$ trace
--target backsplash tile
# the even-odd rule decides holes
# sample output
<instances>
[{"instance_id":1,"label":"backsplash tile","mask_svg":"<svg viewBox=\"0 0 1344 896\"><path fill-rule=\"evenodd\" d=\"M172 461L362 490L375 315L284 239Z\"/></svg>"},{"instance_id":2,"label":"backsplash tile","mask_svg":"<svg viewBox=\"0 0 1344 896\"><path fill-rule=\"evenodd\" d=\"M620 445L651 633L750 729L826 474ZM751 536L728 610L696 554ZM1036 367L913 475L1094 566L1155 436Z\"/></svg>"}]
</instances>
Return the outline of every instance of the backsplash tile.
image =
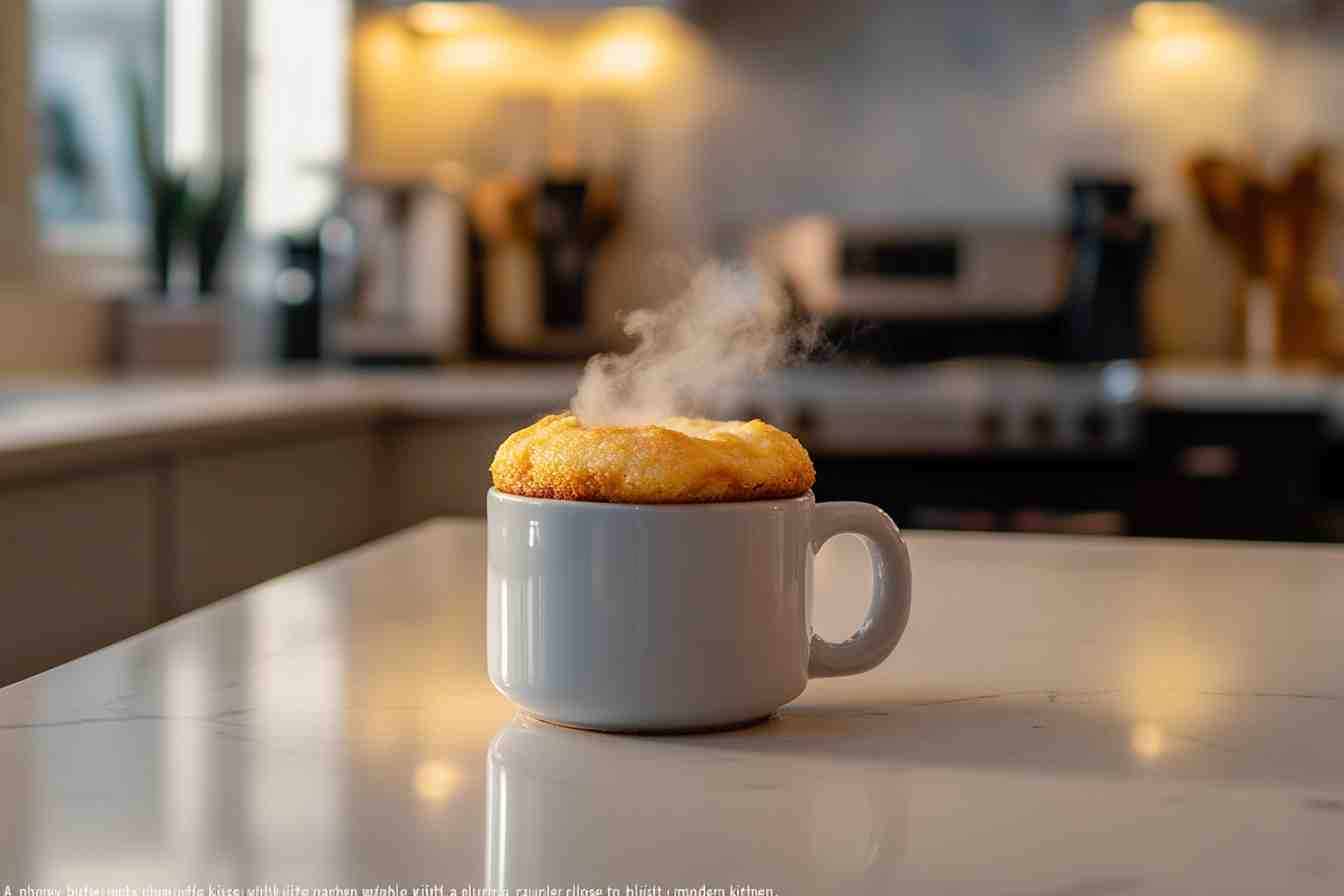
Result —
<instances>
[{"instance_id":1,"label":"backsplash tile","mask_svg":"<svg viewBox=\"0 0 1344 896\"><path fill-rule=\"evenodd\" d=\"M354 151L357 165L413 170L447 157L465 159L480 171L496 164L487 150L492 111L501 97L528 91L563 98L588 90L620 94L632 109L632 223L600 307L606 312L661 299L696 259L722 250L745 225L783 215L824 211L849 218L912 222L1054 220L1062 216L1062 183L1071 168L1106 168L1133 171L1144 185L1142 202L1167 224L1150 295L1151 342L1161 355L1224 356L1233 353L1236 270L1206 232L1180 175L1181 160L1199 148L1260 155L1275 167L1310 140L1339 140L1344 126L1344 56L1331 32L1226 15L1224 26L1195 44L1163 44L1133 30L1128 2L1070 2L900 4L855 0L832 4L786 0L722 3L694 0L681 8L689 27L676 36L673 71L636 86L580 84L580 77L551 78L566 45L582 39L583 22L531 18L516 66L451 74L430 46L387 39L384 24L367 19L356 33Z\"/></svg>"}]
</instances>

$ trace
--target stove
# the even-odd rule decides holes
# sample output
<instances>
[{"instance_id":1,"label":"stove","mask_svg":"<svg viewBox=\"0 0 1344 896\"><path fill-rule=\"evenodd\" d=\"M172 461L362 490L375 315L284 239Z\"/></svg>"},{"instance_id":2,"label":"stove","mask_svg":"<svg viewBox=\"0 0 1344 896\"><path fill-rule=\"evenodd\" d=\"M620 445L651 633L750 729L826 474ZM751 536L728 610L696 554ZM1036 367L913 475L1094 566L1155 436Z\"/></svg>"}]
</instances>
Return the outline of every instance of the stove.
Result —
<instances>
[{"instance_id":1,"label":"stove","mask_svg":"<svg viewBox=\"0 0 1344 896\"><path fill-rule=\"evenodd\" d=\"M1140 370L1131 362L1066 367L1029 361L979 360L942 362L907 369L822 367L778 373L756 390L743 412L763 417L797 434L814 455L962 455L1113 456L1133 453L1139 443Z\"/></svg>"},{"instance_id":2,"label":"stove","mask_svg":"<svg viewBox=\"0 0 1344 896\"><path fill-rule=\"evenodd\" d=\"M902 525L925 528L1121 534L1131 530L1132 500L1141 447L1141 375L1131 362L1065 366L1030 361L977 359L898 368L823 367L777 373L753 390L741 412L768 420L798 435L812 456L819 476L815 490L819 500L860 500L879 504Z\"/></svg>"}]
</instances>

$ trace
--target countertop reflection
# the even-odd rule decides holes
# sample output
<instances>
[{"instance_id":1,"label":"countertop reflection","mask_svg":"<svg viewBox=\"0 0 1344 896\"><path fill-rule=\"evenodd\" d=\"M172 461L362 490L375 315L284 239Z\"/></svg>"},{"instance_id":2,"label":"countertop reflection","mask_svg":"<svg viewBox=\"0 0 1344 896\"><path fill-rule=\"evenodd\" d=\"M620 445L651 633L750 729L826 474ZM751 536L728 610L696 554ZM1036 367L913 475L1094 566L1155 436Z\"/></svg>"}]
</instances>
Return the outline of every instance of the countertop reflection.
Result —
<instances>
[{"instance_id":1,"label":"countertop reflection","mask_svg":"<svg viewBox=\"0 0 1344 896\"><path fill-rule=\"evenodd\" d=\"M561 729L522 717L490 687L484 670L484 524L468 521L429 524L268 584L0 692L0 883L30 886L420 886L662 886L774 887L776 892L929 892L1096 893L1246 891L1339 892L1344 883L1344 756L1344 668L1337 649L1344 626L1344 551L1333 548L917 533L909 537L916 576L914 611L904 641L887 664L862 677L816 681L772 722L742 731L691 737L622 737ZM837 539L817 558L817 630L829 637L845 636L861 615L869 572L858 543Z\"/></svg>"}]
</instances>

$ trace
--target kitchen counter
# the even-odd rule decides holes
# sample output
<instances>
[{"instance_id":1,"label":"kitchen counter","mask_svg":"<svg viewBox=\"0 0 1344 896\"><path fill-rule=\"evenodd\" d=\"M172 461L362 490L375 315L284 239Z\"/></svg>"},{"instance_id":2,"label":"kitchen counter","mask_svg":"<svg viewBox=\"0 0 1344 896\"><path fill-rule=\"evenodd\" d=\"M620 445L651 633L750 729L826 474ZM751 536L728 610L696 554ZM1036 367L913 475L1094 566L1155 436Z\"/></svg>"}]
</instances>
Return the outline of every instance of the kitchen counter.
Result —
<instances>
[{"instance_id":1,"label":"kitchen counter","mask_svg":"<svg viewBox=\"0 0 1344 896\"><path fill-rule=\"evenodd\" d=\"M1344 420L1344 379L1340 375L1311 370L1281 370L1246 368L1221 365L1159 365L1144 369L1142 376L1142 401L1146 406L1178 410L1249 412L1279 412L1322 411L1334 418L1336 425Z\"/></svg>"},{"instance_id":2,"label":"kitchen counter","mask_svg":"<svg viewBox=\"0 0 1344 896\"><path fill-rule=\"evenodd\" d=\"M582 368L574 364L526 365L473 364L421 372L362 372L356 371L262 372L214 377L77 384L8 384L0 388L0 480L49 473L199 448L234 436L294 432L342 421L362 422L416 418L529 416L567 407ZM818 408L899 408L903 398L914 404L932 398L949 406L980 401L1031 403L1044 396L1071 395L1078 404L1099 400L1170 409L1255 412L1320 411L1344 435L1344 378L1315 373L1259 372L1219 366L1161 366L1144 369L1125 364L1107 366L1099 384L1080 385L1078 371L1029 362L949 362L908 369L827 367L779 372L761 380L740 397L744 413L764 413L788 427Z\"/></svg>"},{"instance_id":3,"label":"kitchen counter","mask_svg":"<svg viewBox=\"0 0 1344 896\"><path fill-rule=\"evenodd\" d=\"M335 371L265 372L167 380L59 384L37 383L0 387L0 479L119 461L208 445L240 435L281 435L347 421L354 423L425 416L474 416L529 415L569 404L580 369L571 365L520 367L483 365L425 373L340 372Z\"/></svg>"},{"instance_id":4,"label":"kitchen counter","mask_svg":"<svg viewBox=\"0 0 1344 896\"><path fill-rule=\"evenodd\" d=\"M878 670L857 677L816 681L774 721L744 731L691 737L633 738L571 731L521 719L486 680L484 648L484 524L466 521L431 523L273 581L0 692L0 884L35 886L354 886L379 884L516 887L654 887L773 887L776 893L1332 893L1344 890L1344 757L1344 666L1339 661L1344 549L917 533L909 537L916 582L913 615L901 646ZM860 616L869 572L858 544L837 540L817 558L817 630L841 638Z\"/></svg>"}]
</instances>

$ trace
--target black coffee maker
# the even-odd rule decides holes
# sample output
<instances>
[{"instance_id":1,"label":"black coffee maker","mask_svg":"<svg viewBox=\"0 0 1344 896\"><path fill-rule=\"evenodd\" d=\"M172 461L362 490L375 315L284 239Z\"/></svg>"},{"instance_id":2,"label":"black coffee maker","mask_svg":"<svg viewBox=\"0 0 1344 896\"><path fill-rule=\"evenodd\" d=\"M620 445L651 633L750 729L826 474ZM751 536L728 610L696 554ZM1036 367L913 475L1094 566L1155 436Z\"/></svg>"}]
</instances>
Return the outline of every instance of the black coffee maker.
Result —
<instances>
[{"instance_id":1,"label":"black coffee maker","mask_svg":"<svg viewBox=\"0 0 1344 896\"><path fill-rule=\"evenodd\" d=\"M1134 205L1136 186L1132 179L1078 174L1068 180L1068 281L1058 317L1058 347L1062 361L1093 362L1141 358L1145 353L1143 329L1143 297L1153 252L1156 228L1153 220L1136 215Z\"/></svg>"},{"instance_id":2,"label":"black coffee maker","mask_svg":"<svg viewBox=\"0 0 1344 896\"><path fill-rule=\"evenodd\" d=\"M484 180L473 195L469 232L469 291L471 355L481 358L543 359L588 357L596 348L589 332L593 325L590 297L596 264L617 231L622 215L622 179L617 175L570 171L549 173L532 179L504 175ZM535 273L531 287L519 289L515 284L491 282L488 254L507 246L523 250ZM508 303L526 303L525 317L536 319L533 331L504 340L492 333L488 321Z\"/></svg>"}]
</instances>

